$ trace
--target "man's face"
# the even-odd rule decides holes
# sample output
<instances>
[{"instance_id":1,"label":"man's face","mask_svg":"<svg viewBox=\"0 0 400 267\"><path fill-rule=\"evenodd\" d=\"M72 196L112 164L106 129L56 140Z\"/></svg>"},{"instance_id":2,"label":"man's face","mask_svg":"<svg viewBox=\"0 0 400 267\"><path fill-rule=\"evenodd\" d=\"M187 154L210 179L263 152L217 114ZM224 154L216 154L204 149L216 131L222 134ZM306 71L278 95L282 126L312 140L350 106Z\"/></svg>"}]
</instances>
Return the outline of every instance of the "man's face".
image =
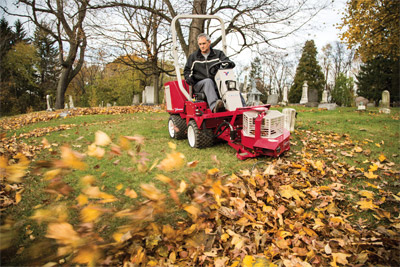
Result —
<instances>
[{"instance_id":1,"label":"man's face","mask_svg":"<svg viewBox=\"0 0 400 267\"><path fill-rule=\"evenodd\" d=\"M198 40L199 50L200 48L201 53L205 54L209 52L210 50L211 41L206 39L205 37L200 37Z\"/></svg>"}]
</instances>

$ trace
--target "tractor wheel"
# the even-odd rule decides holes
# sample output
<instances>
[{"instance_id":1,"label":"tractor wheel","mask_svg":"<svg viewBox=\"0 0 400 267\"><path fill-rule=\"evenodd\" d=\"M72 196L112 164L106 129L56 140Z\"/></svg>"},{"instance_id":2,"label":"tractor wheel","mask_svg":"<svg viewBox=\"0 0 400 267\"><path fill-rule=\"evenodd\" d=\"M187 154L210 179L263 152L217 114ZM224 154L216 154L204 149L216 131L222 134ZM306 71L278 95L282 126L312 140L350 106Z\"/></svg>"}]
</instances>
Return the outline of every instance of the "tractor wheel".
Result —
<instances>
[{"instance_id":1,"label":"tractor wheel","mask_svg":"<svg viewBox=\"0 0 400 267\"><path fill-rule=\"evenodd\" d=\"M179 139L177 140L186 138L186 132L187 130L186 121L183 119L178 115L171 115L168 122L168 127L169 133L171 138L177 139Z\"/></svg>"},{"instance_id":2,"label":"tractor wheel","mask_svg":"<svg viewBox=\"0 0 400 267\"><path fill-rule=\"evenodd\" d=\"M214 138L212 131L213 130L207 129L199 129L195 121L191 120L188 125L187 135L188 139L189 145L194 148L202 148L211 146L213 144Z\"/></svg>"}]
</instances>

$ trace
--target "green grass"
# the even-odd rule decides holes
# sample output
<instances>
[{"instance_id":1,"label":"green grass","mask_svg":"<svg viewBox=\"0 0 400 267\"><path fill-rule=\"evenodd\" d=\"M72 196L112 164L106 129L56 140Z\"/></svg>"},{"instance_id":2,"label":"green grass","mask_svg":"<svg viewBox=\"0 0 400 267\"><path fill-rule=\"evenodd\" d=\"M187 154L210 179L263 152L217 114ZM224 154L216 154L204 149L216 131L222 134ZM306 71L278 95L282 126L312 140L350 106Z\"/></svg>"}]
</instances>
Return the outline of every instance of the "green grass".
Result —
<instances>
[{"instance_id":1,"label":"green grass","mask_svg":"<svg viewBox=\"0 0 400 267\"><path fill-rule=\"evenodd\" d=\"M125 188L129 187L139 193L141 183L154 183L159 188L166 187L154 177L161 172L179 183L182 180L188 181L192 172L204 172L209 169L217 168L223 173L230 174L256 166L260 167L275 159L269 158L250 159L243 161L238 160L235 155L236 151L225 143L221 143L206 149L191 149L186 140L170 140L167 125L169 113L138 113L119 115L94 115L73 117L28 125L17 130L7 132L7 137L17 134L27 133L39 128L55 127L65 123L75 125L67 130L49 133L43 136L27 138L22 141L32 145L38 145L44 137L53 145L50 149L45 149L34 159L30 173L24 180L25 191L19 204L8 208L2 215L2 223L7 215L17 221L19 231L13 248L5 253L10 253L11 264L18 264L24 257L24 253L14 258L14 252L22 247L27 248L33 244L45 234L45 228L29 219L37 207L47 208L55 202L55 196L44 191L48 183L41 178L46 170L34 168L39 160L51 160L60 158L59 149L64 144L69 145L74 150L84 153L94 140L94 133L99 130L106 132L117 145L119 136L130 136L139 135L145 137L144 145L134 147L137 158L146 157L148 168L165 158L166 154L171 152L168 142L177 144L177 151L185 154L186 162L199 161L195 168L185 168L168 174L156 168L145 172L138 171L138 164L128 155L114 156L107 153L103 159L88 157L84 160L90 168L83 171L73 170L63 180L75 190L64 200L72 207L76 204L75 198L79 195L81 188L80 177L90 174L96 177L96 183L104 192L115 195L119 201L105 205L112 210L118 210L130 207L140 200L133 200L123 195ZM329 163L345 163L351 166L367 169L372 161L377 161L380 154L383 154L398 167L400 162L398 154L400 146L399 109L393 109L391 114L379 114L377 109L367 112L356 112L354 108L339 108L334 111L321 111L309 108L295 107L298 112L296 131L292 136L291 152L284 154L285 159L294 159L301 154L304 142L313 142L316 147L314 155ZM102 233L104 237L115 231L122 222L106 215L99 227L105 227ZM336 142L338 148L326 155L318 152L318 148L324 147L324 143L331 145ZM77 208L70 208L71 223L79 223ZM353 157L346 157L341 152L351 152L356 146L360 146L364 153L353 153ZM361 186L362 181L358 179L351 179L348 188ZM26 233L28 224L36 239L32 241ZM389 177L387 182L396 192L395 180ZM175 213L170 221L181 218L185 214ZM335 140L328 138L329 134L340 136ZM118 184L123 184L123 189L119 191L115 188ZM358 216L368 216L374 218L366 212ZM212 159L215 154L220 164ZM359 199L356 195L352 201L356 202ZM364 152L370 150L369 156ZM348 145L342 144L349 141Z\"/></svg>"}]
</instances>

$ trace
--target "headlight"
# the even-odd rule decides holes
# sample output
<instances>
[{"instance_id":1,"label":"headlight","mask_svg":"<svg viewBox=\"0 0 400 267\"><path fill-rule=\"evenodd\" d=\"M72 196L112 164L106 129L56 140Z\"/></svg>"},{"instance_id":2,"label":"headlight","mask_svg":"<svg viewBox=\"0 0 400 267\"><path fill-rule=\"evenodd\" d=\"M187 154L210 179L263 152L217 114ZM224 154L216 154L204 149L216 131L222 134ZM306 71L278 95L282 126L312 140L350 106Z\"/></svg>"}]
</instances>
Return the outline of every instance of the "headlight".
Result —
<instances>
[{"instance_id":1,"label":"headlight","mask_svg":"<svg viewBox=\"0 0 400 267\"><path fill-rule=\"evenodd\" d=\"M236 81L226 81L227 85L227 87L228 91L232 90L236 90Z\"/></svg>"}]
</instances>

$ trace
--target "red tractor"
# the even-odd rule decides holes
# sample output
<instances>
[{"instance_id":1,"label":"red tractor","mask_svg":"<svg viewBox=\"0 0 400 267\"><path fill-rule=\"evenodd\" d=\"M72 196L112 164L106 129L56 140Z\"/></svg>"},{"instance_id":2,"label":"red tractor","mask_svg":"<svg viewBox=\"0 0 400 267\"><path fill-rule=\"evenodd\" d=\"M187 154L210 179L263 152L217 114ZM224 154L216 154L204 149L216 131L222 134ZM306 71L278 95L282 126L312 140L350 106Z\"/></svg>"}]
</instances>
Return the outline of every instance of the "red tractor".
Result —
<instances>
[{"instance_id":1,"label":"red tractor","mask_svg":"<svg viewBox=\"0 0 400 267\"><path fill-rule=\"evenodd\" d=\"M237 156L240 160L260 156L271 156L276 157L290 149L290 132L284 128L284 115L278 111L270 109L270 105L243 107L234 71L228 62L219 62L213 65L209 71L215 78L219 94L222 98L226 108L226 112L213 113L206 102L198 95L193 95L190 87L181 77L178 61L175 24L178 19L185 18L193 18L218 19L221 24L223 50L226 55L226 44L224 24L221 18L211 15L180 15L173 18L172 25L173 49L176 73L179 80L165 83L165 95L167 110L170 114L168 127L171 138L180 139L187 138L190 146L195 148L211 147L217 138L224 140L237 151Z\"/></svg>"}]
</instances>

